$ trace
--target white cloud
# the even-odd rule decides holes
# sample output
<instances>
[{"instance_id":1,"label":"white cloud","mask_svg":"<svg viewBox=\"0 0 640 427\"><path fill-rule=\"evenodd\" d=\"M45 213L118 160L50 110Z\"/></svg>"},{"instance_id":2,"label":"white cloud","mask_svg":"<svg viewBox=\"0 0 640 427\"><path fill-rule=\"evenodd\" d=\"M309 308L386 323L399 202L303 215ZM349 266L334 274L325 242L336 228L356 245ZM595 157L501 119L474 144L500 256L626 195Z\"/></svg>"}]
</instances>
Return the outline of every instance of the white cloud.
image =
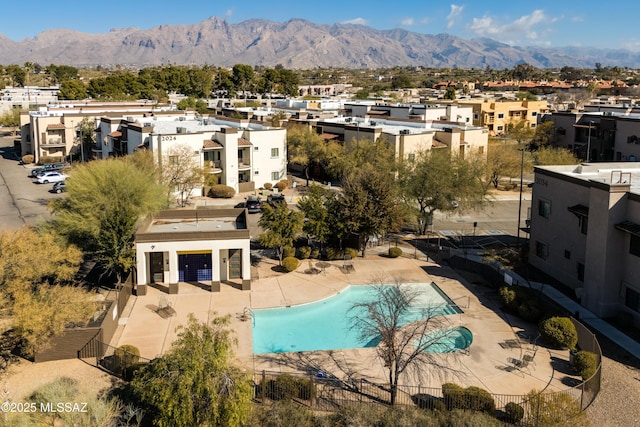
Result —
<instances>
[{"instance_id":1,"label":"white cloud","mask_svg":"<svg viewBox=\"0 0 640 427\"><path fill-rule=\"evenodd\" d=\"M447 28L450 29L454 26L461 14L464 8L464 6L457 5L455 4L451 4L451 10L448 16L447 17Z\"/></svg>"},{"instance_id":2,"label":"white cloud","mask_svg":"<svg viewBox=\"0 0 640 427\"><path fill-rule=\"evenodd\" d=\"M367 25L367 21L363 18L362 18L359 17L354 19L342 21L341 23L344 24L366 25Z\"/></svg>"},{"instance_id":3,"label":"white cloud","mask_svg":"<svg viewBox=\"0 0 640 427\"><path fill-rule=\"evenodd\" d=\"M415 22L413 18L406 18L402 20L400 24L402 25L400 26L411 26L415 24Z\"/></svg>"},{"instance_id":4,"label":"white cloud","mask_svg":"<svg viewBox=\"0 0 640 427\"><path fill-rule=\"evenodd\" d=\"M524 38L533 41L538 41L550 31L549 25L557 22L557 18L550 17L545 14L543 10L534 10L531 14L522 16L514 21L503 23L491 17L486 15L481 18L474 18L469 28L478 35L500 39L506 43L508 39L520 39Z\"/></svg>"}]
</instances>

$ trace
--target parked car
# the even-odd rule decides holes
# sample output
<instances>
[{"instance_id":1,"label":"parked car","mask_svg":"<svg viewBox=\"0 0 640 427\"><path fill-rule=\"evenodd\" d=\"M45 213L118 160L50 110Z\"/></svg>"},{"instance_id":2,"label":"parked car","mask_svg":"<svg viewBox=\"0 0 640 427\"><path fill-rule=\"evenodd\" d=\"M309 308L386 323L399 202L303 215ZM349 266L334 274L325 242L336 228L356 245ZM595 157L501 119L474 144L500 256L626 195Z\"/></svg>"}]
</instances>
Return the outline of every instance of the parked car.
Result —
<instances>
[{"instance_id":1,"label":"parked car","mask_svg":"<svg viewBox=\"0 0 640 427\"><path fill-rule=\"evenodd\" d=\"M66 191L66 186L65 181L61 181L54 183L54 184L52 188L52 192L59 194Z\"/></svg>"},{"instance_id":2,"label":"parked car","mask_svg":"<svg viewBox=\"0 0 640 427\"><path fill-rule=\"evenodd\" d=\"M69 165L66 163L52 163L54 164L49 164L38 167L31 170L31 177L36 177L41 174L47 172L55 171L59 171L63 169Z\"/></svg>"},{"instance_id":3,"label":"parked car","mask_svg":"<svg viewBox=\"0 0 640 427\"><path fill-rule=\"evenodd\" d=\"M60 172L46 172L45 174L39 175L36 181L41 184L54 183L62 181L64 181L67 177L68 176Z\"/></svg>"},{"instance_id":4,"label":"parked car","mask_svg":"<svg viewBox=\"0 0 640 427\"><path fill-rule=\"evenodd\" d=\"M262 207L261 199L259 197L255 196L248 196L246 200L245 206L246 206L248 213L258 213L261 211Z\"/></svg>"},{"instance_id":5,"label":"parked car","mask_svg":"<svg viewBox=\"0 0 640 427\"><path fill-rule=\"evenodd\" d=\"M277 205L284 204L286 205L286 201L285 196L286 195L278 193L280 194L272 194L268 196L267 201L272 207L276 207Z\"/></svg>"}]
</instances>

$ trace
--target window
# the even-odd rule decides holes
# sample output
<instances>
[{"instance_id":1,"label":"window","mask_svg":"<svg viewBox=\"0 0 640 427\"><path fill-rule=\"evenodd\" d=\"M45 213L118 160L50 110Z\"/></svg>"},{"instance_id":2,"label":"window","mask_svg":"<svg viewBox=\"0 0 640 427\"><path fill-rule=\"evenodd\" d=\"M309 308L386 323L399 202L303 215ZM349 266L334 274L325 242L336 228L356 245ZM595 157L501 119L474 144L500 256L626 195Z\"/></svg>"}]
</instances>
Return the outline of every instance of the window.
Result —
<instances>
[{"instance_id":1,"label":"window","mask_svg":"<svg viewBox=\"0 0 640 427\"><path fill-rule=\"evenodd\" d=\"M474 113L474 117L473 115L474 120L478 120L479 119L479 115L478 113Z\"/></svg>"},{"instance_id":2,"label":"window","mask_svg":"<svg viewBox=\"0 0 640 427\"><path fill-rule=\"evenodd\" d=\"M480 146L479 148L478 146L478 153L480 154L484 154L484 146Z\"/></svg>"},{"instance_id":3,"label":"window","mask_svg":"<svg viewBox=\"0 0 640 427\"><path fill-rule=\"evenodd\" d=\"M255 170L257 171L254 171L254 175L259 175L259 171Z\"/></svg>"},{"instance_id":4,"label":"window","mask_svg":"<svg viewBox=\"0 0 640 427\"><path fill-rule=\"evenodd\" d=\"M545 243L536 240L536 244L535 248L536 252L536 256L544 260L546 260L548 255L548 245Z\"/></svg>"},{"instance_id":5,"label":"window","mask_svg":"<svg viewBox=\"0 0 640 427\"><path fill-rule=\"evenodd\" d=\"M636 312L640 312L640 293L633 289L627 287L625 295L625 305Z\"/></svg>"},{"instance_id":6,"label":"window","mask_svg":"<svg viewBox=\"0 0 640 427\"><path fill-rule=\"evenodd\" d=\"M468 123L470 122L470 118L468 117L467 116L465 122Z\"/></svg>"},{"instance_id":7,"label":"window","mask_svg":"<svg viewBox=\"0 0 640 427\"><path fill-rule=\"evenodd\" d=\"M170 156L169 157L169 164L172 165L177 165L178 163L178 156L174 155Z\"/></svg>"},{"instance_id":8,"label":"window","mask_svg":"<svg viewBox=\"0 0 640 427\"><path fill-rule=\"evenodd\" d=\"M539 200L538 203L538 212L539 216L543 217L548 219L550 215L551 205L552 204L548 201L544 200Z\"/></svg>"},{"instance_id":9,"label":"window","mask_svg":"<svg viewBox=\"0 0 640 427\"><path fill-rule=\"evenodd\" d=\"M502 126L498 126L497 129L497 131L503 131L504 127Z\"/></svg>"},{"instance_id":10,"label":"window","mask_svg":"<svg viewBox=\"0 0 640 427\"><path fill-rule=\"evenodd\" d=\"M258 151L259 149L259 147L258 146L254 146L254 151Z\"/></svg>"},{"instance_id":11,"label":"window","mask_svg":"<svg viewBox=\"0 0 640 427\"><path fill-rule=\"evenodd\" d=\"M415 153L411 153L409 154L408 155L408 160L413 162L414 160L415 162Z\"/></svg>"},{"instance_id":12,"label":"window","mask_svg":"<svg viewBox=\"0 0 640 427\"><path fill-rule=\"evenodd\" d=\"M502 113L498 113L498 119L502 119L504 118L504 114Z\"/></svg>"},{"instance_id":13,"label":"window","mask_svg":"<svg viewBox=\"0 0 640 427\"><path fill-rule=\"evenodd\" d=\"M280 179L280 173L276 171L271 173L271 179L272 181L276 181Z\"/></svg>"},{"instance_id":14,"label":"window","mask_svg":"<svg viewBox=\"0 0 640 427\"><path fill-rule=\"evenodd\" d=\"M279 157L279 148L271 148L271 157L274 158Z\"/></svg>"},{"instance_id":15,"label":"window","mask_svg":"<svg viewBox=\"0 0 640 427\"><path fill-rule=\"evenodd\" d=\"M579 262L577 264L577 279L582 282L584 281L584 272L585 268L583 263Z\"/></svg>"},{"instance_id":16,"label":"window","mask_svg":"<svg viewBox=\"0 0 640 427\"><path fill-rule=\"evenodd\" d=\"M630 251L629 249L630 254L640 257L640 237L635 235L630 235Z\"/></svg>"},{"instance_id":17,"label":"window","mask_svg":"<svg viewBox=\"0 0 640 427\"><path fill-rule=\"evenodd\" d=\"M571 257L571 253L570 251L565 249L564 252L564 256L566 259L570 259Z\"/></svg>"},{"instance_id":18,"label":"window","mask_svg":"<svg viewBox=\"0 0 640 427\"><path fill-rule=\"evenodd\" d=\"M587 234L588 226L588 217L584 216L579 216L579 224L581 233L585 235Z\"/></svg>"},{"instance_id":19,"label":"window","mask_svg":"<svg viewBox=\"0 0 640 427\"><path fill-rule=\"evenodd\" d=\"M536 111L532 111L531 114L531 116L535 117L536 115L537 117L537 112Z\"/></svg>"},{"instance_id":20,"label":"window","mask_svg":"<svg viewBox=\"0 0 640 427\"><path fill-rule=\"evenodd\" d=\"M530 127L533 128L537 127L536 126L535 122L534 124L533 122Z\"/></svg>"}]
</instances>

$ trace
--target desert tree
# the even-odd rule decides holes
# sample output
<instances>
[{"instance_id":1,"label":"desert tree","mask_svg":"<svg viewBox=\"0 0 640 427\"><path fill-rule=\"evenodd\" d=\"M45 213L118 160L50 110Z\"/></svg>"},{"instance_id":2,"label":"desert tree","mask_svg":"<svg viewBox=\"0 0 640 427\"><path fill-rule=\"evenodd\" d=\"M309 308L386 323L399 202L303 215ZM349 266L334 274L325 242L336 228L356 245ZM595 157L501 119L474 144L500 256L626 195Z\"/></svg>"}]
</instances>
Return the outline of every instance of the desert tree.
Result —
<instances>
[{"instance_id":1,"label":"desert tree","mask_svg":"<svg viewBox=\"0 0 640 427\"><path fill-rule=\"evenodd\" d=\"M531 153L534 159L536 165L574 165L579 163L579 161L573 152L567 149L560 147L550 147L546 146L536 150Z\"/></svg>"},{"instance_id":2,"label":"desert tree","mask_svg":"<svg viewBox=\"0 0 640 427\"><path fill-rule=\"evenodd\" d=\"M432 351L451 338L453 331L449 317L443 315L443 305L424 299L419 289L413 285L395 283L391 285L381 284L374 286L371 295L367 298L353 304L349 312L349 324L363 343L377 343L376 350L377 357L382 361L388 375L387 379L390 389L390 403L395 405L400 377L404 374L411 375L429 374L435 376L443 376L457 371L451 365L445 362L446 357ZM455 358L457 354L451 353L451 358Z\"/></svg>"},{"instance_id":3,"label":"desert tree","mask_svg":"<svg viewBox=\"0 0 640 427\"><path fill-rule=\"evenodd\" d=\"M498 188L501 179L505 177L513 178L519 176L520 170L523 162L521 148L514 144L503 140L490 142L488 148L486 164L486 174L488 179L495 188ZM532 169L532 159L530 153L525 150L524 156L524 170L528 172Z\"/></svg>"},{"instance_id":4,"label":"desert tree","mask_svg":"<svg viewBox=\"0 0 640 427\"><path fill-rule=\"evenodd\" d=\"M383 235L398 228L402 220L402 211L399 205L397 188L394 175L387 170L377 168L371 164L357 169L344 178L342 192L337 198L337 203L332 204L332 213L340 221L349 233L359 236L360 250L364 258L369 238L374 235Z\"/></svg>"},{"instance_id":5,"label":"desert tree","mask_svg":"<svg viewBox=\"0 0 640 427\"><path fill-rule=\"evenodd\" d=\"M210 322L200 322L190 313L187 325L177 327L178 337L166 354L153 360L138 371L131 383L133 394L142 404L147 406L155 425L162 427L217 426L241 426L246 421L251 409L252 388L250 377L242 370L232 364L236 340L229 328L230 316L217 317L214 312Z\"/></svg>"},{"instance_id":6,"label":"desert tree","mask_svg":"<svg viewBox=\"0 0 640 427\"><path fill-rule=\"evenodd\" d=\"M289 209L285 203L277 204L274 208L270 205L265 206L258 224L264 231L259 236L259 240L262 245L269 248L275 248L280 265L282 261L283 247L292 246L296 237L301 233L304 221L304 215L301 211Z\"/></svg>"},{"instance_id":7,"label":"desert tree","mask_svg":"<svg viewBox=\"0 0 640 427\"><path fill-rule=\"evenodd\" d=\"M0 234L0 298L1 306L0 317L7 320L22 341L22 350L27 356L46 347L51 337L61 334L67 326L86 323L95 310L91 293L74 285L74 279L82 260L82 253L77 247L65 244L52 233L40 233L31 229L26 228L16 231L7 231Z\"/></svg>"},{"instance_id":8,"label":"desert tree","mask_svg":"<svg viewBox=\"0 0 640 427\"><path fill-rule=\"evenodd\" d=\"M327 148L324 139L318 134L307 126L293 126L287 130L287 150L289 158L289 163L294 164L298 164L303 167L306 180L306 185L309 186L309 181L312 177L310 172L313 165L323 163L326 157Z\"/></svg>"},{"instance_id":9,"label":"desert tree","mask_svg":"<svg viewBox=\"0 0 640 427\"><path fill-rule=\"evenodd\" d=\"M420 234L425 234L428 226L433 220L433 216L436 211L447 213L452 213L458 209L477 209L487 202L488 181L485 179L486 173L484 162L473 157L463 158L456 156L451 156L449 152L440 150L431 150L418 153L414 160L405 160L400 166L398 176L400 191L408 209L413 212L417 220Z\"/></svg>"},{"instance_id":10,"label":"desert tree","mask_svg":"<svg viewBox=\"0 0 640 427\"><path fill-rule=\"evenodd\" d=\"M75 167L73 173L66 181L67 190L64 198L54 201L51 205L53 217L49 227L85 250L109 271L115 273L119 283L135 264L135 254L133 243L139 220L167 206L166 188L158 182L157 176L151 172L148 162L138 158L152 155L150 153L140 152L133 156L86 163Z\"/></svg>"},{"instance_id":11,"label":"desert tree","mask_svg":"<svg viewBox=\"0 0 640 427\"><path fill-rule=\"evenodd\" d=\"M182 207L186 206L188 201L191 196L194 189L203 185L205 176L205 171L200 165L199 159L198 155L194 155L193 149L186 145L178 145L170 148L167 152L164 161L160 167L162 183L168 188L169 193L175 195L176 200L178 205Z\"/></svg>"},{"instance_id":12,"label":"desert tree","mask_svg":"<svg viewBox=\"0 0 640 427\"><path fill-rule=\"evenodd\" d=\"M298 205L299 209L304 213L305 219L302 230L308 237L308 239L312 238L322 246L327 240L331 234L329 218L329 206L335 199L335 194L330 190L318 185L312 185L304 196L300 198Z\"/></svg>"}]
</instances>

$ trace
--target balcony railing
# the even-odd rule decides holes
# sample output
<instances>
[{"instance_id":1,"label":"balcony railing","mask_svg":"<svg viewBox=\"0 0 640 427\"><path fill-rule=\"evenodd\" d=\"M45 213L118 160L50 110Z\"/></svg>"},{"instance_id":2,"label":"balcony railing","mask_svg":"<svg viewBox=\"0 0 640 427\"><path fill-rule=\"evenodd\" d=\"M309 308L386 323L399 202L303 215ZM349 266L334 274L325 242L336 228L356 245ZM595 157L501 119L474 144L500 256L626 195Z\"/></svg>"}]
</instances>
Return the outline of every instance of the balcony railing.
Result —
<instances>
[{"instance_id":1,"label":"balcony railing","mask_svg":"<svg viewBox=\"0 0 640 427\"><path fill-rule=\"evenodd\" d=\"M217 173L221 173L222 171L221 165L221 161L217 160L219 161L207 161L206 166L209 170L209 173L215 174Z\"/></svg>"},{"instance_id":2,"label":"balcony railing","mask_svg":"<svg viewBox=\"0 0 640 427\"><path fill-rule=\"evenodd\" d=\"M64 146L66 145L64 141L60 138L52 139L49 138L49 139L44 140L43 145L52 146Z\"/></svg>"},{"instance_id":3,"label":"balcony railing","mask_svg":"<svg viewBox=\"0 0 640 427\"><path fill-rule=\"evenodd\" d=\"M251 166L249 160L241 159L239 157L238 162L238 168L241 169L250 169Z\"/></svg>"}]
</instances>

